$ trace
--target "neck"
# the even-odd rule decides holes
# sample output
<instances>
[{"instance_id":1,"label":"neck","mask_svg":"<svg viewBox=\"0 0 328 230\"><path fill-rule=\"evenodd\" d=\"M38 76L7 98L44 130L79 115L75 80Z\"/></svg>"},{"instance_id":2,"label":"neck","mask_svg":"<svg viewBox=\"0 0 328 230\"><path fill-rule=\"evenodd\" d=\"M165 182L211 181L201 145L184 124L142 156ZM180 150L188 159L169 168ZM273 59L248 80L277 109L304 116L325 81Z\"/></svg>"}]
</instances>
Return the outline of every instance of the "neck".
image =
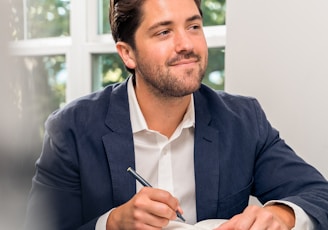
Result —
<instances>
[{"instance_id":1,"label":"neck","mask_svg":"<svg viewBox=\"0 0 328 230\"><path fill-rule=\"evenodd\" d=\"M140 87L136 83L135 88L136 96L141 110L146 121L148 128L152 130L157 131L169 138L174 132L182 120L185 114L190 102L192 95L188 95L183 97L159 97L158 95L154 95L147 90Z\"/></svg>"}]
</instances>

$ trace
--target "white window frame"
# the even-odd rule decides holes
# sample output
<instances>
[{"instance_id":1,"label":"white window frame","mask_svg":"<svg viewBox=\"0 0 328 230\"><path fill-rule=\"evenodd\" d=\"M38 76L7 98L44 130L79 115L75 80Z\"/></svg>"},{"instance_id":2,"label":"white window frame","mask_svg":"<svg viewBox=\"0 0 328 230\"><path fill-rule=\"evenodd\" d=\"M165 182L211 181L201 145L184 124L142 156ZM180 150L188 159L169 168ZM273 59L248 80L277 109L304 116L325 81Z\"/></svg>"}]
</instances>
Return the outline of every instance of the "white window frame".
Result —
<instances>
[{"instance_id":1,"label":"white window frame","mask_svg":"<svg viewBox=\"0 0 328 230\"><path fill-rule=\"evenodd\" d=\"M116 53L115 44L110 34L98 34L98 0L71 0L70 23L70 37L60 37L24 40L12 42L10 45L10 51L12 55L19 56L38 56L65 55L66 59L67 74L66 99L66 103L92 91L92 57L96 54ZM226 26L209 26L203 28L207 42L209 48L220 47L225 47L226 41Z\"/></svg>"}]
</instances>

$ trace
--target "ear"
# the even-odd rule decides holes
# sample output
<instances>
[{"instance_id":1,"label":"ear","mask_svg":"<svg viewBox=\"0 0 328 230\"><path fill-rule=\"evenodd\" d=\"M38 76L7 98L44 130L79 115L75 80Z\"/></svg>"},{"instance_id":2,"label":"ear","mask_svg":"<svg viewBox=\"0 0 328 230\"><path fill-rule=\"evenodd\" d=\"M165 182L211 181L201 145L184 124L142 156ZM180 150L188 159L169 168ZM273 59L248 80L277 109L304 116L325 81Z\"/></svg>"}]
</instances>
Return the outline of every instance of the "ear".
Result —
<instances>
[{"instance_id":1,"label":"ear","mask_svg":"<svg viewBox=\"0 0 328 230\"><path fill-rule=\"evenodd\" d=\"M116 48L121 58L125 65L126 66L131 69L135 69L136 65L134 52L130 45L124 42L117 42L116 44Z\"/></svg>"}]
</instances>

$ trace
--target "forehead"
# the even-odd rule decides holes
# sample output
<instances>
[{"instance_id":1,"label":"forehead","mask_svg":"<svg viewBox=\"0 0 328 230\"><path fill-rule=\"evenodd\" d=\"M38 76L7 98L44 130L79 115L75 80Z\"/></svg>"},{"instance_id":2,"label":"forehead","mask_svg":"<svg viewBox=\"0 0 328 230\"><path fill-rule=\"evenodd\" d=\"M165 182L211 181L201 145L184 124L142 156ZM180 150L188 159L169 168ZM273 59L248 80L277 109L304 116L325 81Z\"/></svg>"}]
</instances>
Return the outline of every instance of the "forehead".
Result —
<instances>
[{"instance_id":1,"label":"forehead","mask_svg":"<svg viewBox=\"0 0 328 230\"><path fill-rule=\"evenodd\" d=\"M142 6L142 19L141 23L145 26L150 26L155 23L162 21L171 21L173 22L177 20L185 20L195 15L201 15L194 0L145 0Z\"/></svg>"}]
</instances>

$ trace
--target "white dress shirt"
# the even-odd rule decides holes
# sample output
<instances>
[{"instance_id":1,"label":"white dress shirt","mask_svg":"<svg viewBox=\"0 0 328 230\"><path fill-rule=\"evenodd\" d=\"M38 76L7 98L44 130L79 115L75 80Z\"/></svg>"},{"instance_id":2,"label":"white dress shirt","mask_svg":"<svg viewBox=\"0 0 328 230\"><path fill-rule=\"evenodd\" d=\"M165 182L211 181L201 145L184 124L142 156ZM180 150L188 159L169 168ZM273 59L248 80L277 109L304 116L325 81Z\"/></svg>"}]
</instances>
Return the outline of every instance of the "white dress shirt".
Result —
<instances>
[{"instance_id":1,"label":"white dress shirt","mask_svg":"<svg viewBox=\"0 0 328 230\"><path fill-rule=\"evenodd\" d=\"M193 152L194 152L194 121L195 123L193 97L182 121L170 138L168 138L156 131L149 130L138 104L133 88L132 84L129 84L128 89L129 95L130 113L132 114L131 119L135 150L135 157L136 171L154 187L163 189L168 191L180 201L180 205L184 212L183 216L187 223L196 223L196 210L195 187ZM137 192L142 188L141 183L137 183Z\"/></svg>"},{"instance_id":2,"label":"white dress shirt","mask_svg":"<svg viewBox=\"0 0 328 230\"><path fill-rule=\"evenodd\" d=\"M196 211L195 185L194 170L194 159L193 155L194 149L194 135L195 117L193 96L186 113L182 121L170 138L168 138L156 131L149 130L143 115L140 109L133 87L132 78L130 78L128 84L128 95L130 110L130 116L133 134L135 149L135 159L136 171L154 187L163 189L169 192L178 199L184 212L183 215L187 223L193 224L197 222ZM268 205L279 202L287 205L293 208L296 218L296 224L294 229L299 230L313 230L312 222L307 214L298 206L289 202L279 201L272 201L265 204ZM96 230L105 230L107 218L111 210L98 219L96 226ZM142 188L141 184L137 182L136 189L138 191Z\"/></svg>"}]
</instances>

